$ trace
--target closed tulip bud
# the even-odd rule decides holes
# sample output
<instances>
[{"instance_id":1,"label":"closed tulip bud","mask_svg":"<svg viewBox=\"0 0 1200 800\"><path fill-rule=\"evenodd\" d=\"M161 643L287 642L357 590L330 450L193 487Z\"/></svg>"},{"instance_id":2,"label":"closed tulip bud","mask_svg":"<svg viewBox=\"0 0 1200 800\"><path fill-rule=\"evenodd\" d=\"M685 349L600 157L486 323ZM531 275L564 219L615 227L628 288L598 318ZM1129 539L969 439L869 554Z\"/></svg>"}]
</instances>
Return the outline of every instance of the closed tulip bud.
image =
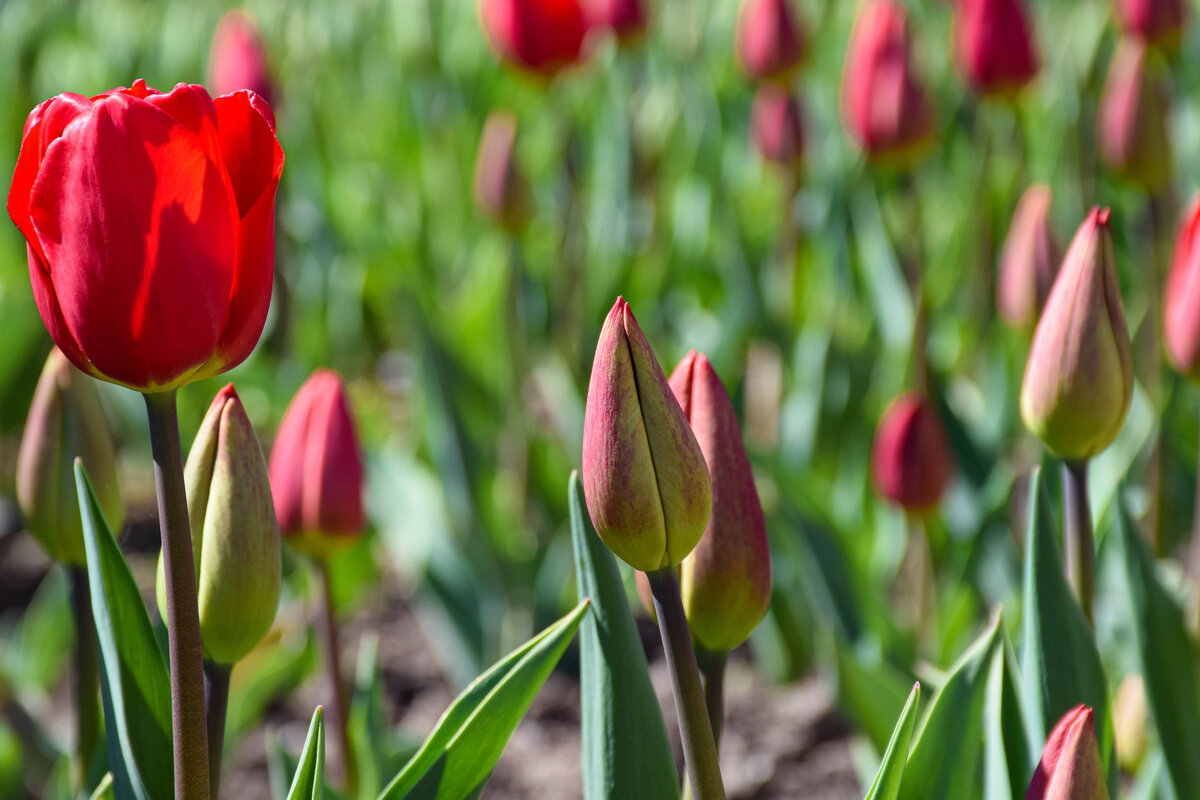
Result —
<instances>
[{"instance_id":1,"label":"closed tulip bud","mask_svg":"<svg viewBox=\"0 0 1200 800\"><path fill-rule=\"evenodd\" d=\"M927 151L934 141L934 120L930 101L911 64L906 13L903 6L895 0L867 0L858 15L847 50L842 86L841 107L843 119L849 133L869 158L900 168L914 165Z\"/></svg>"},{"instance_id":2,"label":"closed tulip bud","mask_svg":"<svg viewBox=\"0 0 1200 800\"><path fill-rule=\"evenodd\" d=\"M695 435L707 465L712 487L712 516L699 543L684 560L680 568L680 588L688 623L694 640L708 651L728 651L743 643L766 612L771 596L771 560L763 511L733 406L721 381L704 355L691 351L675 369L668 381Z\"/></svg>"},{"instance_id":3,"label":"closed tulip bud","mask_svg":"<svg viewBox=\"0 0 1200 800\"><path fill-rule=\"evenodd\" d=\"M598 340L586 401L582 455L582 476L586 503L595 529L610 550L637 570L651 572L678 565L698 543L712 511L712 489L703 453L650 347L624 299L619 297L607 317Z\"/></svg>"},{"instance_id":4,"label":"closed tulip bud","mask_svg":"<svg viewBox=\"0 0 1200 800\"><path fill-rule=\"evenodd\" d=\"M276 103L277 96L267 62L267 52L254 20L246 11L237 9L227 12L221 19L214 34L209 62L208 88L216 95L229 94L243 89L253 91L272 105Z\"/></svg>"},{"instance_id":5,"label":"closed tulip bud","mask_svg":"<svg viewBox=\"0 0 1200 800\"><path fill-rule=\"evenodd\" d=\"M281 562L280 543L265 460L256 435L232 383L217 394L202 423L188 455L184 473L198 594L198 611L205 658L217 664L233 664L245 657L269 630L275 618L281 588ZM160 553L157 577L157 599L163 618L167 618L164 562Z\"/></svg>"},{"instance_id":6,"label":"closed tulip bud","mask_svg":"<svg viewBox=\"0 0 1200 800\"><path fill-rule=\"evenodd\" d=\"M484 30L491 45L501 60L529 74L548 79L581 60L588 23L578 0L480 0L480 15Z\"/></svg>"},{"instance_id":7,"label":"closed tulip bud","mask_svg":"<svg viewBox=\"0 0 1200 800\"><path fill-rule=\"evenodd\" d=\"M1120 299L1108 209L1094 208L1077 232L1069 248L1034 333L1021 391L1021 413L1026 426L1060 457L1070 461L1086 460L1104 450L1116 437L1122 427L1131 402L1133 380L1130 341Z\"/></svg>"},{"instance_id":8,"label":"closed tulip bud","mask_svg":"<svg viewBox=\"0 0 1200 800\"><path fill-rule=\"evenodd\" d=\"M23 433L18 454L16 480L17 498L28 530L54 560L71 565L82 565L86 560L74 474L74 459L81 458L107 521L113 530L118 530L123 523L123 509L119 489L113 442L92 379L74 369L59 349L52 349L38 382Z\"/></svg>"},{"instance_id":9,"label":"closed tulip bud","mask_svg":"<svg viewBox=\"0 0 1200 800\"><path fill-rule=\"evenodd\" d=\"M935 508L953 477L954 459L938 412L926 398L914 393L897 396L885 411L876 430L872 451L872 472L875 485L881 495L910 513L923 514Z\"/></svg>"},{"instance_id":10,"label":"closed tulip bud","mask_svg":"<svg viewBox=\"0 0 1200 800\"><path fill-rule=\"evenodd\" d=\"M269 470L273 498L281 532L295 548L319 558L326 557L352 542L365 528L362 502L363 466L355 429L340 375L332 370L317 369L295 395L283 417L270 455Z\"/></svg>"},{"instance_id":11,"label":"closed tulip bud","mask_svg":"<svg viewBox=\"0 0 1200 800\"><path fill-rule=\"evenodd\" d=\"M1093 710L1081 704L1068 712L1056 725L1050 734L1026 794L1026 800L1108 800L1109 796L1094 727Z\"/></svg>"},{"instance_id":12,"label":"closed tulip bud","mask_svg":"<svg viewBox=\"0 0 1200 800\"><path fill-rule=\"evenodd\" d=\"M1150 192L1158 192L1169 183L1172 171L1171 147L1166 127L1168 104L1167 92L1153 63L1149 61L1146 45L1140 40L1128 38L1121 42L1113 59L1103 91L1098 116L1098 142L1101 155L1111 169Z\"/></svg>"},{"instance_id":13,"label":"closed tulip bud","mask_svg":"<svg viewBox=\"0 0 1200 800\"><path fill-rule=\"evenodd\" d=\"M798 170L802 165L804 157L804 134L800 108L798 102L785 88L772 84L764 84L756 93L751 113L751 132L756 149L765 160L793 171Z\"/></svg>"},{"instance_id":14,"label":"closed tulip bud","mask_svg":"<svg viewBox=\"0 0 1200 800\"><path fill-rule=\"evenodd\" d=\"M739 17L736 35L736 50L739 64L745 74L755 80L785 83L801 65L805 54L805 36L790 5L790 0L744 0Z\"/></svg>"},{"instance_id":15,"label":"closed tulip bud","mask_svg":"<svg viewBox=\"0 0 1200 800\"><path fill-rule=\"evenodd\" d=\"M1194 381L1200 382L1200 194L1193 201L1183 220L1176 238L1164 299L1163 330L1166 353L1175 367Z\"/></svg>"},{"instance_id":16,"label":"closed tulip bud","mask_svg":"<svg viewBox=\"0 0 1200 800\"><path fill-rule=\"evenodd\" d=\"M986 96L1012 97L1037 75L1039 65L1028 16L1020 0L959 0L955 14L954 33L955 52L959 70L975 91Z\"/></svg>"},{"instance_id":17,"label":"closed tulip bud","mask_svg":"<svg viewBox=\"0 0 1200 800\"><path fill-rule=\"evenodd\" d=\"M1122 27L1127 33L1138 36L1149 43L1169 52L1177 48L1180 42L1186 9L1184 0L1115 0L1115 8L1118 19Z\"/></svg>"},{"instance_id":18,"label":"closed tulip bud","mask_svg":"<svg viewBox=\"0 0 1200 800\"><path fill-rule=\"evenodd\" d=\"M648 27L649 17L647 6L648 0L591 0L589 11L591 23L595 26L610 30L620 44L627 46L635 43L643 37Z\"/></svg>"},{"instance_id":19,"label":"closed tulip bud","mask_svg":"<svg viewBox=\"0 0 1200 800\"><path fill-rule=\"evenodd\" d=\"M527 184L517 163L515 144L517 129L517 121L514 115L505 111L493 111L486 120L480 141L474 172L474 197L477 208L494 221L513 232L521 230L529 220L531 203Z\"/></svg>"},{"instance_id":20,"label":"closed tulip bud","mask_svg":"<svg viewBox=\"0 0 1200 800\"><path fill-rule=\"evenodd\" d=\"M1003 318L1013 326L1022 329L1032 328L1050 292L1062 258L1060 246L1053 232L1050 215L1052 196L1051 188L1045 184L1034 184L1027 189L1017 205L1000 258L997 287L997 306Z\"/></svg>"},{"instance_id":21,"label":"closed tulip bud","mask_svg":"<svg viewBox=\"0 0 1200 800\"><path fill-rule=\"evenodd\" d=\"M1127 774L1136 774L1148 749L1150 718L1144 682L1140 675L1127 675L1120 683L1113 703L1113 723L1116 755L1120 766Z\"/></svg>"}]
</instances>

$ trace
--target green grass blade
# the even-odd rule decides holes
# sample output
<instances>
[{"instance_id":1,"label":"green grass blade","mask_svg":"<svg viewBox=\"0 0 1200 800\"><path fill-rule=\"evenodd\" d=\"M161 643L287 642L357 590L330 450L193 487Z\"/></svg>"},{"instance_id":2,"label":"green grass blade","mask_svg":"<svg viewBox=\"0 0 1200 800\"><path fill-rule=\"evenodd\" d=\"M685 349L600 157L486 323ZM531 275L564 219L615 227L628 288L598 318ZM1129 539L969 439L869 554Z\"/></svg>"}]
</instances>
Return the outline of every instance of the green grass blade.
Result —
<instances>
[{"instance_id":1,"label":"green grass blade","mask_svg":"<svg viewBox=\"0 0 1200 800\"><path fill-rule=\"evenodd\" d=\"M899 718L885 752L878 773L864 800L896 800L900 790L909 751L909 747L919 705L920 684L916 683L913 688Z\"/></svg>"}]
</instances>

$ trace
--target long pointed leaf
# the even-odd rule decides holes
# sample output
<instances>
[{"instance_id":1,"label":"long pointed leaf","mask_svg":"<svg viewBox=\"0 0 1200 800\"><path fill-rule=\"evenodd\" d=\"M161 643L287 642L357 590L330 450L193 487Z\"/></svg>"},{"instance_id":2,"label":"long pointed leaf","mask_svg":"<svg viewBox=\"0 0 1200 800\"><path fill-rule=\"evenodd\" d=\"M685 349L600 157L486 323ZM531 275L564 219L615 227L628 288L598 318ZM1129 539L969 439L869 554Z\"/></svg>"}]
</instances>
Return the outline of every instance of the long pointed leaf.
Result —
<instances>
[{"instance_id":1,"label":"long pointed leaf","mask_svg":"<svg viewBox=\"0 0 1200 800\"><path fill-rule=\"evenodd\" d=\"M322 706L317 706L314 712L304 746L286 800L322 800L324 784L324 765L325 755L323 710Z\"/></svg>"},{"instance_id":2,"label":"long pointed leaf","mask_svg":"<svg viewBox=\"0 0 1200 800\"><path fill-rule=\"evenodd\" d=\"M900 790L908 755L909 747L919 705L920 683L915 683L899 718L885 752L878 772L865 800L896 800Z\"/></svg>"},{"instance_id":3,"label":"long pointed leaf","mask_svg":"<svg viewBox=\"0 0 1200 800\"><path fill-rule=\"evenodd\" d=\"M1033 770L1033 755L1029 746L1020 697L1019 676L1007 637L1003 636L1002 644L994 653L989 672L984 714L984 800L1023 800Z\"/></svg>"}]
</instances>

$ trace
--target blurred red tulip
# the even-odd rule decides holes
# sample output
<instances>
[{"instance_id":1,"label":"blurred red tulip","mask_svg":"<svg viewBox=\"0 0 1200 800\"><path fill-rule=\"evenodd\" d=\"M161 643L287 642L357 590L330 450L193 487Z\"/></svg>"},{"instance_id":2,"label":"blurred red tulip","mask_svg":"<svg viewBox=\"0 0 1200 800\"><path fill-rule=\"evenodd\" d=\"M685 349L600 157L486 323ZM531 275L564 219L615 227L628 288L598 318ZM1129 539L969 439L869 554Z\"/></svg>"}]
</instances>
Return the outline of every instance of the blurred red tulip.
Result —
<instances>
[{"instance_id":1,"label":"blurred red tulip","mask_svg":"<svg viewBox=\"0 0 1200 800\"><path fill-rule=\"evenodd\" d=\"M884 412L876 431L872 452L872 470L876 489L887 499L911 513L925 513L935 508L953 477L954 461L942 423L937 411L927 399L914 393L898 396Z\"/></svg>"},{"instance_id":2,"label":"blurred red tulip","mask_svg":"<svg viewBox=\"0 0 1200 800\"><path fill-rule=\"evenodd\" d=\"M1165 50L1170 51L1178 47L1181 37L1186 11L1184 0L1114 0L1115 10L1119 22L1125 31Z\"/></svg>"},{"instance_id":3,"label":"blurred red tulip","mask_svg":"<svg viewBox=\"0 0 1200 800\"><path fill-rule=\"evenodd\" d=\"M1042 756L1026 793L1026 800L1108 800L1109 796L1094 727L1094 714L1091 708L1081 705L1070 711L1057 723L1047 739Z\"/></svg>"},{"instance_id":4,"label":"blurred red tulip","mask_svg":"<svg viewBox=\"0 0 1200 800\"><path fill-rule=\"evenodd\" d=\"M1168 104L1167 92L1154 63L1148 60L1148 51L1144 41L1127 37L1120 44L1113 59L1104 89L1098 115L1098 141L1101 155L1110 168L1152 193L1160 191L1169 184L1172 171L1171 147L1166 127Z\"/></svg>"},{"instance_id":5,"label":"blurred red tulip","mask_svg":"<svg viewBox=\"0 0 1200 800\"><path fill-rule=\"evenodd\" d=\"M639 41L646 32L649 22L649 15L647 7L649 0L590 0L588 10L591 23L595 26L610 30L621 45L628 45Z\"/></svg>"},{"instance_id":6,"label":"blurred red tulip","mask_svg":"<svg viewBox=\"0 0 1200 800\"><path fill-rule=\"evenodd\" d=\"M1166 352L1175 367L1193 380L1200 382L1200 194L1193 199L1177 234L1164 299L1163 321Z\"/></svg>"},{"instance_id":7,"label":"blurred red tulip","mask_svg":"<svg viewBox=\"0 0 1200 800\"><path fill-rule=\"evenodd\" d=\"M930 102L910 62L906 14L903 6L894 0L868 0L860 11L851 36L844 67L841 104L843 120L849 132L869 158L900 167L910 166L920 159L934 142L934 120Z\"/></svg>"},{"instance_id":8,"label":"blurred red tulip","mask_svg":"<svg viewBox=\"0 0 1200 800\"><path fill-rule=\"evenodd\" d=\"M587 32L587 20L578 0L481 0L480 13L484 30L493 48L502 60L521 70L546 78L550 78L581 60L584 40Z\"/></svg>"},{"instance_id":9,"label":"blurred red tulip","mask_svg":"<svg viewBox=\"0 0 1200 800\"><path fill-rule=\"evenodd\" d=\"M473 188L476 207L494 221L514 232L523 228L529 219L531 202L527 185L516 161L515 142L517 130L517 118L508 111L493 111L486 120L481 137L475 165Z\"/></svg>"},{"instance_id":10,"label":"blurred red tulip","mask_svg":"<svg viewBox=\"0 0 1200 800\"><path fill-rule=\"evenodd\" d=\"M33 294L50 336L75 366L89 374L145 392L162 391L226 371L245 360L259 339L269 306L273 279L275 194L284 160L266 101L252 93L240 92L212 99L202 87L182 84L162 95L138 79L130 89L115 89L91 99L67 92L38 105L28 117L8 200L8 213L26 238Z\"/></svg>"},{"instance_id":11,"label":"blurred red tulip","mask_svg":"<svg viewBox=\"0 0 1200 800\"><path fill-rule=\"evenodd\" d=\"M1031 28L1026 11L1020 0L958 0L954 26L955 51L959 68L974 90L985 96L1013 96L1036 76L1039 66Z\"/></svg>"},{"instance_id":12,"label":"blurred red tulip","mask_svg":"<svg viewBox=\"0 0 1200 800\"><path fill-rule=\"evenodd\" d=\"M736 50L740 66L746 75L757 80L785 83L801 64L804 56L805 38L788 0L745 0L740 13L736 36Z\"/></svg>"},{"instance_id":13,"label":"blurred red tulip","mask_svg":"<svg viewBox=\"0 0 1200 800\"><path fill-rule=\"evenodd\" d=\"M1061 249L1052 229L1050 214L1052 194L1049 185L1040 183L1029 186L1017 205L1001 255L997 286L997 305L1002 317L1014 327L1026 329L1034 325L1051 289L1062 258Z\"/></svg>"},{"instance_id":14,"label":"blurred red tulip","mask_svg":"<svg viewBox=\"0 0 1200 800\"><path fill-rule=\"evenodd\" d=\"M751 113L751 134L757 150L765 160L789 169L798 169L802 164L804 156L804 135L800 107L795 98L784 88L774 84L765 84L757 91Z\"/></svg>"},{"instance_id":15,"label":"blurred red tulip","mask_svg":"<svg viewBox=\"0 0 1200 800\"><path fill-rule=\"evenodd\" d=\"M273 105L277 102L277 95L269 72L266 50L254 20L244 10L234 9L225 14L218 24L213 39L209 62L208 88L216 95L223 95L244 89L253 91Z\"/></svg>"}]
</instances>

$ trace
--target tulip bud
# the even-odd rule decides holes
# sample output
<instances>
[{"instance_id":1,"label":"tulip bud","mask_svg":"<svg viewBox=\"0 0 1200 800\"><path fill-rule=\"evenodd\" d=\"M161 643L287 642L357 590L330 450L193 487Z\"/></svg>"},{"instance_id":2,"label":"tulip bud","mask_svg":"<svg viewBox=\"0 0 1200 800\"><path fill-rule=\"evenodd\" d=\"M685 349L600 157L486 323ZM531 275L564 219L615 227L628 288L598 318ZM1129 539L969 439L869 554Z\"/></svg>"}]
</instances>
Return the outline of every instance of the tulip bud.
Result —
<instances>
[{"instance_id":1,"label":"tulip bud","mask_svg":"<svg viewBox=\"0 0 1200 800\"><path fill-rule=\"evenodd\" d=\"M953 477L954 459L938 412L927 399L917 394L910 393L896 397L884 412L877 428L872 450L872 472L876 488L885 498L911 513L920 514L930 511L937 505Z\"/></svg>"},{"instance_id":2,"label":"tulip bud","mask_svg":"<svg viewBox=\"0 0 1200 800\"><path fill-rule=\"evenodd\" d=\"M218 392L203 421L189 453L184 472L198 594L198 611L205 658L219 664L233 664L245 657L270 629L276 614L281 589L281 562L280 543L265 460L255 432L232 383ZM165 564L160 553L157 577L157 595L160 612L166 618Z\"/></svg>"},{"instance_id":3,"label":"tulip bud","mask_svg":"<svg viewBox=\"0 0 1200 800\"><path fill-rule=\"evenodd\" d=\"M1021 412L1025 425L1062 459L1073 461L1085 460L1099 453L1115 439L1123 424L1131 402L1133 380L1130 341L1120 299L1108 209L1094 208L1077 232L1069 248L1034 334L1022 385Z\"/></svg>"},{"instance_id":4,"label":"tulip bud","mask_svg":"<svg viewBox=\"0 0 1200 800\"><path fill-rule=\"evenodd\" d=\"M1116 754L1120 767L1128 774L1136 774L1148 749L1150 717L1144 682L1140 675L1127 675L1120 683L1114 700L1113 711L1113 722Z\"/></svg>"},{"instance_id":5,"label":"tulip bud","mask_svg":"<svg viewBox=\"0 0 1200 800\"><path fill-rule=\"evenodd\" d=\"M902 168L915 164L932 145L934 137L932 107L925 91L911 65L906 14L903 6L895 0L869 0L859 12L848 47L843 76L841 105L843 120L849 132L869 158Z\"/></svg>"},{"instance_id":6,"label":"tulip bud","mask_svg":"<svg viewBox=\"0 0 1200 800\"><path fill-rule=\"evenodd\" d=\"M315 557L324 558L353 541L364 528L362 501L363 467L353 420L349 410L341 377L333 370L317 369L295 395L283 417L270 455L269 470L272 493L281 532L294 547Z\"/></svg>"},{"instance_id":7,"label":"tulip bud","mask_svg":"<svg viewBox=\"0 0 1200 800\"><path fill-rule=\"evenodd\" d=\"M1026 794L1026 800L1108 800L1109 796L1094 727L1093 710L1081 704L1068 712L1057 724L1050 734Z\"/></svg>"},{"instance_id":8,"label":"tulip bud","mask_svg":"<svg viewBox=\"0 0 1200 800\"><path fill-rule=\"evenodd\" d=\"M1115 0L1115 10L1121 26L1127 33L1138 36L1149 43L1169 52L1177 48L1180 43L1186 8L1183 0Z\"/></svg>"},{"instance_id":9,"label":"tulip bud","mask_svg":"<svg viewBox=\"0 0 1200 800\"><path fill-rule=\"evenodd\" d=\"M474 197L477 208L492 220L513 232L521 230L529 221L531 202L527 185L516 161L515 143L517 128L516 116L506 111L493 111L486 120L480 141L474 172Z\"/></svg>"},{"instance_id":10,"label":"tulip bud","mask_svg":"<svg viewBox=\"0 0 1200 800\"><path fill-rule=\"evenodd\" d=\"M771 81L785 84L802 63L805 53L805 37L787 0L745 0L739 16L736 38L736 52L741 69L750 78L761 81Z\"/></svg>"},{"instance_id":11,"label":"tulip bud","mask_svg":"<svg viewBox=\"0 0 1200 800\"><path fill-rule=\"evenodd\" d=\"M581 58L588 23L578 0L480 0L481 21L489 42L501 60L532 75L547 79L552 78L564 69L577 63Z\"/></svg>"},{"instance_id":12,"label":"tulip bud","mask_svg":"<svg viewBox=\"0 0 1200 800\"><path fill-rule=\"evenodd\" d=\"M1200 194L1192 202L1177 235L1164 297L1163 330L1166 352L1175 367L1193 380L1200 382Z\"/></svg>"},{"instance_id":13,"label":"tulip bud","mask_svg":"<svg viewBox=\"0 0 1200 800\"><path fill-rule=\"evenodd\" d=\"M208 87L216 97L245 89L256 93L271 105L275 104L277 97L268 66L266 49L253 19L245 10L235 9L226 13L219 22L214 35L209 63Z\"/></svg>"},{"instance_id":14,"label":"tulip bud","mask_svg":"<svg viewBox=\"0 0 1200 800\"><path fill-rule=\"evenodd\" d=\"M997 306L1004 319L1015 327L1027 330L1035 324L1048 296L1061 261L1061 249L1052 229L1050 215L1052 192L1047 184L1034 184L1027 189L1017 205L1001 255L997 286Z\"/></svg>"},{"instance_id":15,"label":"tulip bud","mask_svg":"<svg viewBox=\"0 0 1200 800\"><path fill-rule=\"evenodd\" d=\"M975 91L986 96L1014 96L1036 76L1039 66L1028 17L1020 0L960 0L957 4L954 29L955 52L959 69Z\"/></svg>"},{"instance_id":16,"label":"tulip bud","mask_svg":"<svg viewBox=\"0 0 1200 800\"><path fill-rule=\"evenodd\" d=\"M81 565L86 561L74 474L74 459L81 458L106 519L113 530L119 530L123 522L123 509L119 489L113 442L92 379L72 367L62 352L55 347L48 357L38 382L23 433L18 454L16 481L17 500L30 533L46 550L50 557L64 564Z\"/></svg>"},{"instance_id":17,"label":"tulip bud","mask_svg":"<svg viewBox=\"0 0 1200 800\"><path fill-rule=\"evenodd\" d=\"M1170 182L1172 168L1171 149L1166 127L1168 103L1167 92L1154 65L1148 62L1146 45L1140 40L1129 38L1121 42L1113 59L1102 95L1098 116L1098 142L1101 156L1110 168L1153 194L1161 190Z\"/></svg>"},{"instance_id":18,"label":"tulip bud","mask_svg":"<svg viewBox=\"0 0 1200 800\"><path fill-rule=\"evenodd\" d=\"M762 507L731 399L705 356L692 351L677 365L668 382L691 426L707 464L712 486L712 516L699 543L683 561L680 570L680 588L688 623L694 640L708 651L730 651L744 641L765 614L771 598L771 569L770 552Z\"/></svg>"},{"instance_id":19,"label":"tulip bud","mask_svg":"<svg viewBox=\"0 0 1200 800\"><path fill-rule=\"evenodd\" d=\"M786 89L774 84L763 84L756 93L751 114L751 132L756 148L765 160L790 170L797 170L802 166L804 155L804 139L800 108L796 100Z\"/></svg>"},{"instance_id":20,"label":"tulip bud","mask_svg":"<svg viewBox=\"0 0 1200 800\"><path fill-rule=\"evenodd\" d=\"M586 401L582 455L582 476L586 503L596 531L611 551L636 569L651 572L679 564L696 545L704 531L712 509L712 489L702 451L650 347L624 299L619 297L607 317L598 340Z\"/></svg>"},{"instance_id":21,"label":"tulip bud","mask_svg":"<svg viewBox=\"0 0 1200 800\"><path fill-rule=\"evenodd\" d=\"M591 0L589 11L591 23L596 26L610 30L621 45L627 46L635 43L643 37L648 26L647 0Z\"/></svg>"}]
</instances>

